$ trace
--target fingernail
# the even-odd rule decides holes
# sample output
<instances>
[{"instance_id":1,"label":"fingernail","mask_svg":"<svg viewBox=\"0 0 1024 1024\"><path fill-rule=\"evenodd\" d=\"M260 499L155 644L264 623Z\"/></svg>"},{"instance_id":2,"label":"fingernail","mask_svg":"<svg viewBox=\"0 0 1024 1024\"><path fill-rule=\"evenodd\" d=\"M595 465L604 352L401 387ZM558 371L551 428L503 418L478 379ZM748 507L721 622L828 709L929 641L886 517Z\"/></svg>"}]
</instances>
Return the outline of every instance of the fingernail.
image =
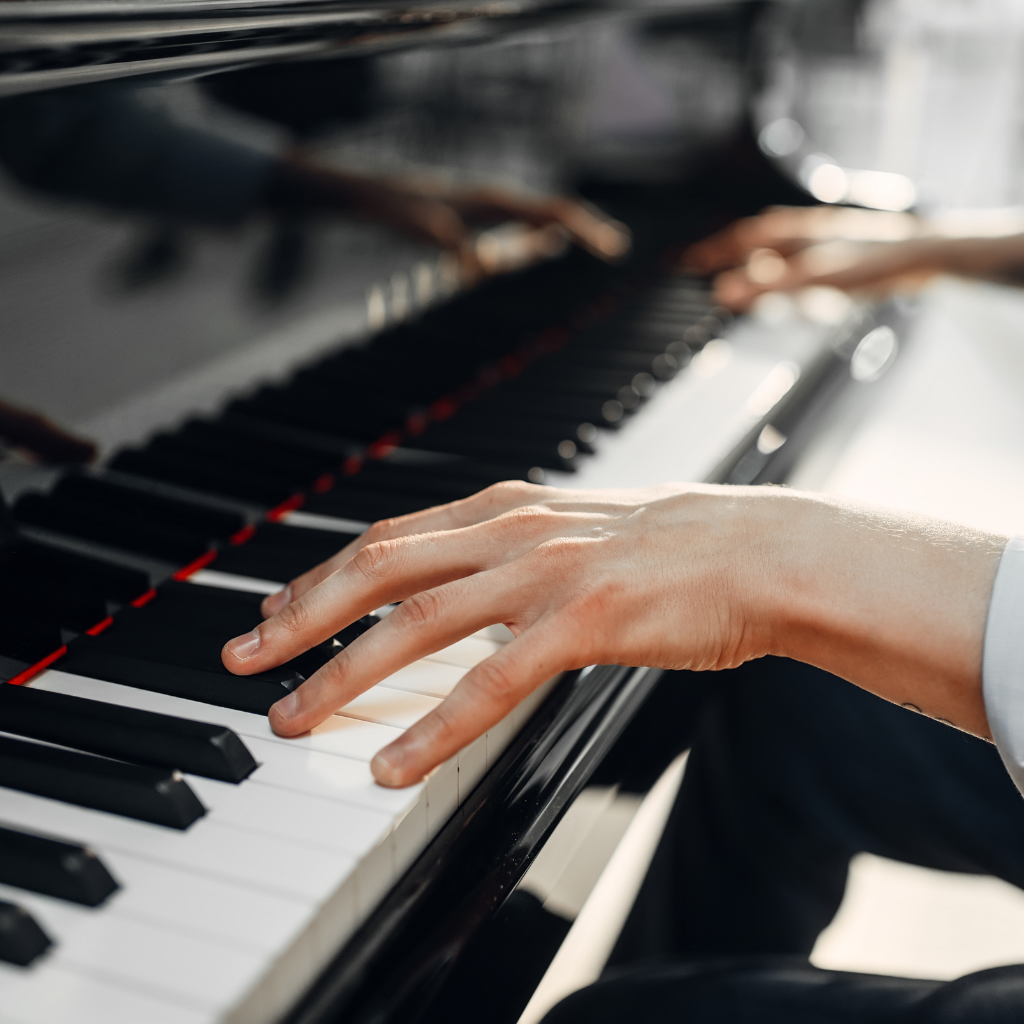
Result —
<instances>
[{"instance_id":1,"label":"fingernail","mask_svg":"<svg viewBox=\"0 0 1024 1024\"><path fill-rule=\"evenodd\" d=\"M280 719L287 721L293 718L298 714L300 700L297 692L292 692L274 704L272 708Z\"/></svg>"},{"instance_id":2,"label":"fingernail","mask_svg":"<svg viewBox=\"0 0 1024 1024\"><path fill-rule=\"evenodd\" d=\"M258 630L254 629L251 633L230 640L226 645L226 649L238 660L247 660L256 652L260 644L260 635Z\"/></svg>"},{"instance_id":3,"label":"fingernail","mask_svg":"<svg viewBox=\"0 0 1024 1024\"><path fill-rule=\"evenodd\" d=\"M371 761L371 771L375 778L384 785L395 785L398 781L404 755L400 748L389 746L378 752Z\"/></svg>"},{"instance_id":4,"label":"fingernail","mask_svg":"<svg viewBox=\"0 0 1024 1024\"><path fill-rule=\"evenodd\" d=\"M278 592L270 595L264 600L263 604L264 612L269 616L276 614L289 604L292 598L291 585Z\"/></svg>"}]
</instances>

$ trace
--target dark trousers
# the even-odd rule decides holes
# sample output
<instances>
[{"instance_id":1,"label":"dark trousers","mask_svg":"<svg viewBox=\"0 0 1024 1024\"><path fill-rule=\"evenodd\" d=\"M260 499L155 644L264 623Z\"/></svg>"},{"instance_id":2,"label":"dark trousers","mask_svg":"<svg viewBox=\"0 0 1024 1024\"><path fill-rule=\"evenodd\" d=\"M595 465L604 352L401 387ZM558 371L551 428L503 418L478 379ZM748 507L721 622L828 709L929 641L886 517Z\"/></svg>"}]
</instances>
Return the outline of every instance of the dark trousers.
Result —
<instances>
[{"instance_id":1,"label":"dark trousers","mask_svg":"<svg viewBox=\"0 0 1024 1024\"><path fill-rule=\"evenodd\" d=\"M549 1016L550 1023L625 1021L821 1022L832 1021L1024 1022L1024 968L1001 968L946 984L814 970L805 961L820 931L832 920L842 898L850 858L860 850L931 868L994 875L1024 889L1024 804L991 745L885 702L823 672L781 659L766 659L714 677L675 673L667 684L700 689L699 709L683 726L692 749L682 788L639 898L616 949L606 979L566 1001Z\"/></svg>"}]
</instances>

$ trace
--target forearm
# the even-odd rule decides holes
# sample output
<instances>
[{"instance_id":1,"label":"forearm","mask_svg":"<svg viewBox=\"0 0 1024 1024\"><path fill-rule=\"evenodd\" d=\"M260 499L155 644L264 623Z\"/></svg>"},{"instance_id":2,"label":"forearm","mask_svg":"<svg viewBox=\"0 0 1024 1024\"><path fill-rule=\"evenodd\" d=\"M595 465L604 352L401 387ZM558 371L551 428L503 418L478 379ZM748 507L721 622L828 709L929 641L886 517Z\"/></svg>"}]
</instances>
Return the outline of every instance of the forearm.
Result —
<instances>
[{"instance_id":1,"label":"forearm","mask_svg":"<svg viewBox=\"0 0 1024 1024\"><path fill-rule=\"evenodd\" d=\"M934 270L954 275L1019 286L1024 285L1024 234L997 238L935 238L926 240L932 245Z\"/></svg>"},{"instance_id":2,"label":"forearm","mask_svg":"<svg viewBox=\"0 0 1024 1024\"><path fill-rule=\"evenodd\" d=\"M982 654L986 617L994 578L1006 538L908 514L865 509L816 498L794 496L793 513L783 534L771 539L777 566L776 589L770 596L775 652L823 668L896 703L913 708L985 738L991 737L982 695Z\"/></svg>"}]
</instances>

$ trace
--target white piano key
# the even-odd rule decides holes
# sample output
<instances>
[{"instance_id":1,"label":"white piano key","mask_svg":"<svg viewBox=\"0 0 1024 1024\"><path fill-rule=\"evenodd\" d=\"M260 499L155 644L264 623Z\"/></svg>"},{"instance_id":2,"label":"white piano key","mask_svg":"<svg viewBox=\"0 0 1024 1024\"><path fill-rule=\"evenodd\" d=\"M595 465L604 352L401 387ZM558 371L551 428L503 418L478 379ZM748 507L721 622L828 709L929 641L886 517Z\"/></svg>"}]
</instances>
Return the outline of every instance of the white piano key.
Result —
<instances>
[{"instance_id":1,"label":"white piano key","mask_svg":"<svg viewBox=\"0 0 1024 1024\"><path fill-rule=\"evenodd\" d=\"M0 1005L4 1019L21 1024L149 1024L213 1024L217 1015L214 1011L184 1005L115 984L105 980L89 977L75 970L53 964L46 960L27 970L0 963Z\"/></svg>"},{"instance_id":2,"label":"white piano key","mask_svg":"<svg viewBox=\"0 0 1024 1024\"><path fill-rule=\"evenodd\" d=\"M509 628L503 624L499 623L483 628L472 635L502 644L506 644L516 637Z\"/></svg>"},{"instance_id":3,"label":"white piano key","mask_svg":"<svg viewBox=\"0 0 1024 1024\"><path fill-rule=\"evenodd\" d=\"M324 530L343 533L362 534L368 529L370 524L360 521L350 519L300 511L293 511L283 514L278 521L285 525L301 528Z\"/></svg>"},{"instance_id":4,"label":"white piano key","mask_svg":"<svg viewBox=\"0 0 1024 1024\"><path fill-rule=\"evenodd\" d=\"M442 703L439 699L420 694L391 688L378 683L364 692L343 707L340 713L346 716L405 730Z\"/></svg>"},{"instance_id":5,"label":"white piano key","mask_svg":"<svg viewBox=\"0 0 1024 1024\"><path fill-rule=\"evenodd\" d=\"M218 571L211 569L199 569L186 578L186 582L197 585L265 595L274 594L283 588L283 583Z\"/></svg>"},{"instance_id":6,"label":"white piano key","mask_svg":"<svg viewBox=\"0 0 1024 1024\"><path fill-rule=\"evenodd\" d=\"M314 904L311 900L283 897L233 882L175 868L110 848L103 851L103 861L122 887L102 906L122 915L159 923L232 943L239 947L270 953L308 924Z\"/></svg>"},{"instance_id":7,"label":"white piano key","mask_svg":"<svg viewBox=\"0 0 1024 1024\"><path fill-rule=\"evenodd\" d=\"M190 1002L197 1007L221 1010L237 1001L269 965L267 955L116 914L105 909L96 910L29 893L17 893L17 902L27 910L56 944L48 954L48 962L122 985L147 990L159 998Z\"/></svg>"},{"instance_id":8,"label":"white piano key","mask_svg":"<svg viewBox=\"0 0 1024 1024\"><path fill-rule=\"evenodd\" d=\"M106 701L122 705L227 726L245 738L251 736L300 748L338 754L369 762L377 751L400 735L400 729L370 721L336 714L306 735L290 739L277 736L272 730L266 717L107 682L49 669L31 682L33 687Z\"/></svg>"},{"instance_id":9,"label":"white piano key","mask_svg":"<svg viewBox=\"0 0 1024 1024\"><path fill-rule=\"evenodd\" d=\"M182 832L9 790L3 790L3 819L12 826L54 835L73 836L91 846L102 859L107 849L119 850L169 865L252 886L269 893L316 901L337 887L355 867L352 857L265 835L255 839L252 833L215 820L210 814Z\"/></svg>"},{"instance_id":10,"label":"white piano key","mask_svg":"<svg viewBox=\"0 0 1024 1024\"><path fill-rule=\"evenodd\" d=\"M442 699L448 696L465 674L465 670L452 664L440 663L428 660L421 660L404 667L381 681L380 685Z\"/></svg>"},{"instance_id":11,"label":"white piano key","mask_svg":"<svg viewBox=\"0 0 1024 1024\"><path fill-rule=\"evenodd\" d=\"M460 806L486 772L486 735L480 737L458 753L458 801Z\"/></svg>"},{"instance_id":12,"label":"white piano key","mask_svg":"<svg viewBox=\"0 0 1024 1024\"><path fill-rule=\"evenodd\" d=\"M394 849L388 836L375 848L365 855L359 863L356 873L355 906L357 919L362 920L377 906L396 880Z\"/></svg>"},{"instance_id":13,"label":"white piano key","mask_svg":"<svg viewBox=\"0 0 1024 1024\"><path fill-rule=\"evenodd\" d=\"M397 818L406 813L422 796L425 787L423 783L403 789L391 789L376 784L367 761L310 750L247 736L244 742L260 765L249 778L265 784L334 799L364 807L387 812Z\"/></svg>"},{"instance_id":14,"label":"white piano key","mask_svg":"<svg viewBox=\"0 0 1024 1024\"><path fill-rule=\"evenodd\" d=\"M421 798L411 805L405 814L396 820L390 836L396 879L408 868L426 845L428 833L427 798L424 786Z\"/></svg>"},{"instance_id":15,"label":"white piano key","mask_svg":"<svg viewBox=\"0 0 1024 1024\"><path fill-rule=\"evenodd\" d=\"M427 777L427 837L432 838L448 820L458 807L458 755L454 755L447 761L435 768Z\"/></svg>"},{"instance_id":16,"label":"white piano key","mask_svg":"<svg viewBox=\"0 0 1024 1024\"><path fill-rule=\"evenodd\" d=\"M360 857L386 839L394 820L394 815L352 804L344 804L325 798L252 781L238 785L187 775L187 781L208 809L214 821L233 825L261 836L272 836Z\"/></svg>"},{"instance_id":17,"label":"white piano key","mask_svg":"<svg viewBox=\"0 0 1024 1024\"><path fill-rule=\"evenodd\" d=\"M426 660L457 666L468 669L478 664L495 653L502 648L503 644L479 635L474 635L465 638L448 647L429 655Z\"/></svg>"}]
</instances>

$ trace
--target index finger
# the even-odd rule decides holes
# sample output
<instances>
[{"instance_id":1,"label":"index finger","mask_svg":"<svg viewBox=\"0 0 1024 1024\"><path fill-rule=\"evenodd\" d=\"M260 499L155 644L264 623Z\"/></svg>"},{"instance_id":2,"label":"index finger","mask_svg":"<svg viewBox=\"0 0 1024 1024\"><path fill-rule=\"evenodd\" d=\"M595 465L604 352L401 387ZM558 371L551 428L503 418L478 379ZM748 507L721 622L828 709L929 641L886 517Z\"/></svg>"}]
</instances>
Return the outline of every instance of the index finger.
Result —
<instances>
[{"instance_id":1,"label":"index finger","mask_svg":"<svg viewBox=\"0 0 1024 1024\"><path fill-rule=\"evenodd\" d=\"M267 597L262 603L261 610L265 618L276 614L291 602L300 598L342 567L362 548L369 544L411 535L457 529L491 519L513 508L536 503L554 489L519 481L505 481L486 488L466 498L406 515L376 522L367 531L345 546L335 555L292 580L280 591Z\"/></svg>"}]
</instances>

